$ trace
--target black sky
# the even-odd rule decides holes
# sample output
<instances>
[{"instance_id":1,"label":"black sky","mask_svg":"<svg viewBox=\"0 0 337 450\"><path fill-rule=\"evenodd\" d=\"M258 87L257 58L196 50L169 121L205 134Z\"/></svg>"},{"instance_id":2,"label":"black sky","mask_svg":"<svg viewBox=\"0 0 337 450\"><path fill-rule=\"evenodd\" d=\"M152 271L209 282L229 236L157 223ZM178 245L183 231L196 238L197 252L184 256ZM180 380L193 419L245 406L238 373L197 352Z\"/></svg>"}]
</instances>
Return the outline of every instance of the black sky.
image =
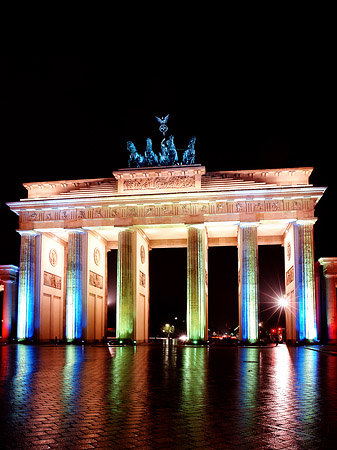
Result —
<instances>
[{"instance_id":1,"label":"black sky","mask_svg":"<svg viewBox=\"0 0 337 450\"><path fill-rule=\"evenodd\" d=\"M215 22L212 28L206 31L202 19L184 27L184 33L176 37L182 23L171 22L171 31L176 28L175 41L168 36L159 40L151 35L149 25L127 44L120 35L117 41L113 35L108 42L98 41L85 51L63 51L49 47L17 51L10 47L7 56L1 57L0 109L1 173L0 206L0 264L19 264L19 237L16 232L17 220L4 203L26 197L22 182L101 177L110 177L113 170L127 166L126 140L132 140L139 151L145 151L145 138L152 137L155 151L159 150L161 137L155 117L170 113L168 126L178 148L185 148L191 136L196 135L197 162L205 165L207 170L224 170L310 166L316 167L310 181L316 185L329 187L316 209L315 242L316 257L337 255L337 243L332 215L337 187L334 167L335 141L335 90L333 80L336 74L331 58L330 31L312 11L311 17L301 21L284 12L277 22L273 14L246 29L247 19L241 24L238 15L230 28L230 17ZM229 322L237 320L231 306L236 294L236 249L224 250L210 249L211 284L210 314L215 328L222 326L216 317L225 313ZM261 254L267 284L274 285L282 273L282 265L280 248L270 254L264 249ZM229 306L223 306L218 294L224 282ZM217 282L222 273L227 273L229 278ZM161 32L158 23L153 33Z\"/></svg>"}]
</instances>

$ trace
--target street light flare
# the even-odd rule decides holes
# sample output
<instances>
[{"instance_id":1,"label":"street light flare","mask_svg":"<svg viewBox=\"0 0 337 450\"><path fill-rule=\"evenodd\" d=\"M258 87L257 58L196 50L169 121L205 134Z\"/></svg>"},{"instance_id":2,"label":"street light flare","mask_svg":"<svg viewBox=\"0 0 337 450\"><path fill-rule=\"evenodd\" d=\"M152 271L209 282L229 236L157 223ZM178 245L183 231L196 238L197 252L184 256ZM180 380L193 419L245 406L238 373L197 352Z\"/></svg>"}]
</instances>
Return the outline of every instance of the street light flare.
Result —
<instances>
[{"instance_id":1,"label":"street light flare","mask_svg":"<svg viewBox=\"0 0 337 450\"><path fill-rule=\"evenodd\" d=\"M279 306L284 308L287 307L288 302L287 301L286 296L281 296L283 297L279 297L278 300Z\"/></svg>"}]
</instances>

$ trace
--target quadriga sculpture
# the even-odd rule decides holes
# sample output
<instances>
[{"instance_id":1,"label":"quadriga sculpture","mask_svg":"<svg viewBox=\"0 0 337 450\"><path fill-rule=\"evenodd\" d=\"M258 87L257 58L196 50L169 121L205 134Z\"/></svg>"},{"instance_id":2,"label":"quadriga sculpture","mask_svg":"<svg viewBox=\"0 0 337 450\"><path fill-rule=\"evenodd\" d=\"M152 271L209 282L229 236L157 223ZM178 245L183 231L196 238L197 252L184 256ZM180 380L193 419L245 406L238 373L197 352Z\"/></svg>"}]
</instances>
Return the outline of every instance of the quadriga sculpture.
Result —
<instances>
[{"instance_id":1,"label":"quadriga sculpture","mask_svg":"<svg viewBox=\"0 0 337 450\"><path fill-rule=\"evenodd\" d=\"M138 153L134 144L130 141L127 142L127 149L130 153L128 163L128 167L132 168L133 167L140 168L138 167L173 166L179 164L177 151L174 142L174 138L172 134L168 140L163 139L161 143L161 150L158 157L152 149L152 140L148 137L146 143L146 150L144 156ZM195 163L195 151L194 146L196 141L196 137L192 137L189 142L187 150L184 151L181 164L186 165L190 165Z\"/></svg>"}]
</instances>

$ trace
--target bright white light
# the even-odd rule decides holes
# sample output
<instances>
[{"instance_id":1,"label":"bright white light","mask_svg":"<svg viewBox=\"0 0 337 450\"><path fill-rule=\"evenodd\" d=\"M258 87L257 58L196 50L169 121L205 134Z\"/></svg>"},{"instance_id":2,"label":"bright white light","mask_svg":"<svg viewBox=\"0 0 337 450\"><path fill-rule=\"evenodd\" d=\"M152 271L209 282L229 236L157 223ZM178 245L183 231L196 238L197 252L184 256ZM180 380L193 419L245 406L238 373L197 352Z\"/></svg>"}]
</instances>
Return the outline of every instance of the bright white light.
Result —
<instances>
[{"instance_id":1,"label":"bright white light","mask_svg":"<svg viewBox=\"0 0 337 450\"><path fill-rule=\"evenodd\" d=\"M278 300L279 306L285 308L287 305L287 300L285 296L281 296L283 297L279 297Z\"/></svg>"},{"instance_id":2,"label":"bright white light","mask_svg":"<svg viewBox=\"0 0 337 450\"><path fill-rule=\"evenodd\" d=\"M188 340L187 339L187 336L185 335L181 335L179 338L179 340L184 341Z\"/></svg>"}]
</instances>

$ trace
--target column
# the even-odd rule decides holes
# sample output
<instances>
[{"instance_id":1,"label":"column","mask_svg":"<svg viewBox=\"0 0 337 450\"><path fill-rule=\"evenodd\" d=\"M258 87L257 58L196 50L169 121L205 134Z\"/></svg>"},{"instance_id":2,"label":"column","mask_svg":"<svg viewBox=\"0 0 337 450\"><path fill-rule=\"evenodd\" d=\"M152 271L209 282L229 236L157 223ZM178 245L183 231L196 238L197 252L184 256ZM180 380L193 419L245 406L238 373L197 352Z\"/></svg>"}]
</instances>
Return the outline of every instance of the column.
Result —
<instances>
[{"instance_id":1,"label":"column","mask_svg":"<svg viewBox=\"0 0 337 450\"><path fill-rule=\"evenodd\" d=\"M18 269L16 266L10 265L0 266L0 279L4 285L3 300L3 306L2 339L8 339L16 337L16 333L13 328L15 325L15 313L17 277Z\"/></svg>"},{"instance_id":2,"label":"column","mask_svg":"<svg viewBox=\"0 0 337 450\"><path fill-rule=\"evenodd\" d=\"M306 221L298 221L293 225L294 229L294 248L295 270L295 295L298 300L298 311L296 315L296 326L299 340L317 340L316 308L315 301L314 255L313 236L313 221L310 220Z\"/></svg>"},{"instance_id":3,"label":"column","mask_svg":"<svg viewBox=\"0 0 337 450\"><path fill-rule=\"evenodd\" d=\"M3 280L4 287L3 300L3 311L2 334L2 339L10 339L12 331L12 304L13 300L12 291L12 286L13 282L9 280Z\"/></svg>"},{"instance_id":4,"label":"column","mask_svg":"<svg viewBox=\"0 0 337 450\"><path fill-rule=\"evenodd\" d=\"M192 225L188 227L187 250L187 334L188 340L195 341L205 341L208 337L208 320L207 277L207 243L205 225Z\"/></svg>"},{"instance_id":5,"label":"column","mask_svg":"<svg viewBox=\"0 0 337 450\"><path fill-rule=\"evenodd\" d=\"M323 272L325 280L326 306L326 313L327 333L328 343L337 343L337 315L336 292L337 268L337 257L333 258L320 258L319 262L323 267Z\"/></svg>"},{"instance_id":6,"label":"column","mask_svg":"<svg viewBox=\"0 0 337 450\"><path fill-rule=\"evenodd\" d=\"M85 279L83 276L85 270L84 255L85 251L84 244L85 233L81 230L71 230L68 235L68 248L67 271L66 305L66 339L69 340L81 339L82 335L82 302L85 296L83 279Z\"/></svg>"},{"instance_id":7,"label":"column","mask_svg":"<svg viewBox=\"0 0 337 450\"><path fill-rule=\"evenodd\" d=\"M238 245L239 297L239 332L240 340L254 342L258 340L258 301L259 297L258 282L258 254L257 223L240 223Z\"/></svg>"},{"instance_id":8,"label":"column","mask_svg":"<svg viewBox=\"0 0 337 450\"><path fill-rule=\"evenodd\" d=\"M135 291L135 244L135 231L130 228L119 231L118 237L118 248L117 271L117 279L116 326L116 335L117 339L125 340L134 339Z\"/></svg>"},{"instance_id":9,"label":"column","mask_svg":"<svg viewBox=\"0 0 337 450\"><path fill-rule=\"evenodd\" d=\"M328 339L329 343L337 343L337 323L336 300L336 276L325 276L326 288L326 296L327 300L326 303L327 325L327 329Z\"/></svg>"},{"instance_id":10,"label":"column","mask_svg":"<svg viewBox=\"0 0 337 450\"><path fill-rule=\"evenodd\" d=\"M21 241L20 260L19 277L18 300L18 312L17 335L17 339L32 339L34 334L34 312L35 288L36 251L37 243L37 233L30 231L28 232L21 232Z\"/></svg>"}]
</instances>

